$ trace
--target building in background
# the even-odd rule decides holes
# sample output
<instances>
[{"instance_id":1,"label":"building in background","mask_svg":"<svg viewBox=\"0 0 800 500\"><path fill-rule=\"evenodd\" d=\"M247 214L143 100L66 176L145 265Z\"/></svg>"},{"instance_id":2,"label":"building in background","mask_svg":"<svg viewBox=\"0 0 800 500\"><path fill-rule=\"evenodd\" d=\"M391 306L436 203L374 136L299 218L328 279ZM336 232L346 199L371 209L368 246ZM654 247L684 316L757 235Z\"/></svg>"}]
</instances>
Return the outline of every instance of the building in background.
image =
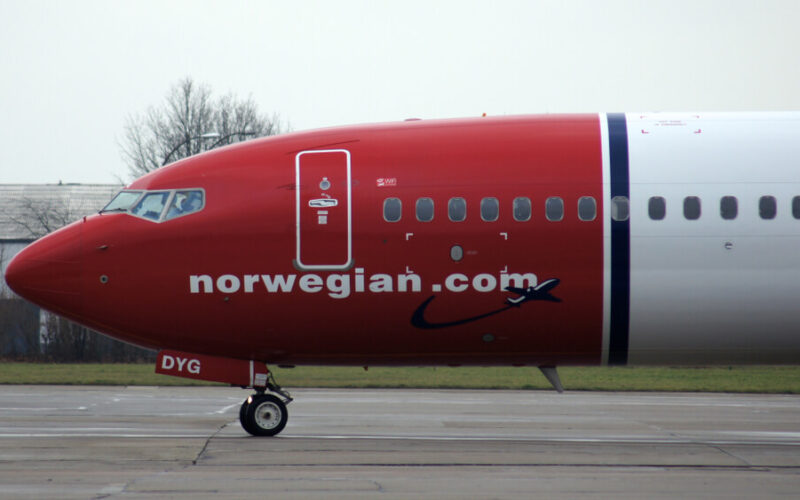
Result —
<instances>
[{"instance_id":1,"label":"building in background","mask_svg":"<svg viewBox=\"0 0 800 500\"><path fill-rule=\"evenodd\" d=\"M0 184L0 258L4 277L5 266L16 253L36 239L86 215L99 212L123 186L114 184ZM0 293L7 293L8 289L3 278Z\"/></svg>"},{"instance_id":2,"label":"building in background","mask_svg":"<svg viewBox=\"0 0 800 500\"><path fill-rule=\"evenodd\" d=\"M39 237L103 208L123 186L115 184L59 184L55 185L23 184L0 184L0 270L2 274L0 281L0 358L45 359L60 361L128 361L151 358L150 352L133 347L101 335L45 312L15 295L5 283L5 268L13 256Z\"/></svg>"}]
</instances>

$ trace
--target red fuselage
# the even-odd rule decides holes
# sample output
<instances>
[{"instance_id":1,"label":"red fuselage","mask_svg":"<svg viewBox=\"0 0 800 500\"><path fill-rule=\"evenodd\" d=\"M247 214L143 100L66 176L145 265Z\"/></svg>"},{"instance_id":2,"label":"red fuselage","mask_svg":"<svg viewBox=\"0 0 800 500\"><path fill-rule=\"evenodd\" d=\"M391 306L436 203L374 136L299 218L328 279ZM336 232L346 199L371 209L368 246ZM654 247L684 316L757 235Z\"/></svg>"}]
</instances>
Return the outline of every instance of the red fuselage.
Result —
<instances>
[{"instance_id":1,"label":"red fuselage","mask_svg":"<svg viewBox=\"0 0 800 500\"><path fill-rule=\"evenodd\" d=\"M26 254L60 252L62 290L34 286L35 299L46 307L107 334L141 345L279 363L371 364L597 364L601 362L603 273L603 206L592 221L580 221L575 213L579 197L602 198L602 166L598 116L586 116L407 122L383 126L341 128L269 138L206 153L162 169L131 184L128 190L204 189L206 199L203 211L159 223L125 213L102 213L77 222L28 249ZM436 327L504 308L506 299L517 295L501 289L502 284L528 287L537 283L517 278L533 273L539 282L558 277L560 285L551 292L562 302L528 302L487 317L452 326ZM350 153L351 254L348 260L346 160L335 155L297 155L321 150ZM307 201L325 194L317 184L329 168L335 207L309 207ZM560 196L566 208L561 222L545 219L545 199ZM512 217L512 201L520 196L531 200L531 218L523 222ZM483 221L479 209L483 198L497 198L499 208L497 221ZM448 200L461 197L467 206L464 221L453 222L448 218ZM418 198L431 198L434 208L432 221L421 222L414 213ZM401 200L400 220L388 223L383 217L386 198ZM412 314L432 295L423 315L427 328L412 325ZM320 210L329 212L327 225L317 225ZM457 262L450 254L456 245L464 256ZM42 281L55 271L44 267Z\"/></svg>"}]
</instances>

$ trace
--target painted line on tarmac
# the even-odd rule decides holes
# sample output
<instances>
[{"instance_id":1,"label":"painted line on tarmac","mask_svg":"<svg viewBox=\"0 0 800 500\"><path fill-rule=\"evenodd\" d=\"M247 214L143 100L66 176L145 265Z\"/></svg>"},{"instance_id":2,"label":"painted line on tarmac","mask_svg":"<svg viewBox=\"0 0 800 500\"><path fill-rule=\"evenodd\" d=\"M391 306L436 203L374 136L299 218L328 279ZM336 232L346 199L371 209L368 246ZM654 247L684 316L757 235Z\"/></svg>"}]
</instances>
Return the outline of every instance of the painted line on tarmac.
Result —
<instances>
[{"instance_id":1,"label":"painted line on tarmac","mask_svg":"<svg viewBox=\"0 0 800 500\"><path fill-rule=\"evenodd\" d=\"M235 403L230 405L226 406L219 410L211 412L206 413L210 415L218 414L222 414L226 413L232 409L241 406L241 403Z\"/></svg>"},{"instance_id":2,"label":"painted line on tarmac","mask_svg":"<svg viewBox=\"0 0 800 500\"><path fill-rule=\"evenodd\" d=\"M210 434L126 434L104 433L22 433L20 434L0 434L0 439L15 438L59 438L82 437L95 437L118 438L194 438L207 439Z\"/></svg>"},{"instance_id":3,"label":"painted line on tarmac","mask_svg":"<svg viewBox=\"0 0 800 500\"><path fill-rule=\"evenodd\" d=\"M761 440L741 440L707 439L700 440L689 438L682 439L668 438L634 438L622 436L612 436L600 438L565 438L504 436L398 436L378 435L301 435L283 434L276 439L313 439L336 440L398 440L421 441L458 441L481 442L503 441L522 442L561 443L597 443L612 444L616 443L625 444L659 444L730 445L775 445L800 446L800 441Z\"/></svg>"}]
</instances>

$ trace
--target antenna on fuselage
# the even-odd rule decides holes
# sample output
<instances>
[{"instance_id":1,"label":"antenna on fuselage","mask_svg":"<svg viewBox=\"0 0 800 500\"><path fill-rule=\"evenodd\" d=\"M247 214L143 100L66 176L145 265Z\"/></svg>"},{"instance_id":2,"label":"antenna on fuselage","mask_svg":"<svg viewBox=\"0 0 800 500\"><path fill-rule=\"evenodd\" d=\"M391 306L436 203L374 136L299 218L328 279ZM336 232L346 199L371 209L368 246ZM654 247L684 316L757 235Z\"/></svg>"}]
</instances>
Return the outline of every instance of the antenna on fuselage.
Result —
<instances>
[{"instance_id":1,"label":"antenna on fuselage","mask_svg":"<svg viewBox=\"0 0 800 500\"><path fill-rule=\"evenodd\" d=\"M563 393L564 390L555 366L539 366L539 368L542 373L551 384L558 393Z\"/></svg>"}]
</instances>

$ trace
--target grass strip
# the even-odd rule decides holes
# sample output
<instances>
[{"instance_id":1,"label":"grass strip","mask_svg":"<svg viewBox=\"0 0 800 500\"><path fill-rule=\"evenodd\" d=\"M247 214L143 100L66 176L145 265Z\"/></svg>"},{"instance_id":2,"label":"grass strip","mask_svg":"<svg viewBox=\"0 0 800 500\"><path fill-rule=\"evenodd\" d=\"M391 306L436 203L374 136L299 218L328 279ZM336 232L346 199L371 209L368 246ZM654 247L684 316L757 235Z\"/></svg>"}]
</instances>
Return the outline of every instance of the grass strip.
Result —
<instances>
[{"instance_id":1,"label":"grass strip","mask_svg":"<svg viewBox=\"0 0 800 500\"><path fill-rule=\"evenodd\" d=\"M727 367L559 367L560 378L566 390L727 392L800 394L800 366L734 366ZM366 371L362 368L346 367L304 366L291 369L274 368L274 373L278 382L285 388L313 387L318 388L439 388L470 389L550 389L550 385L537 369L528 367L374 367ZM178 386L222 385L155 374L153 364L61 364L2 362L0 366L0 384L117 385Z\"/></svg>"}]
</instances>

